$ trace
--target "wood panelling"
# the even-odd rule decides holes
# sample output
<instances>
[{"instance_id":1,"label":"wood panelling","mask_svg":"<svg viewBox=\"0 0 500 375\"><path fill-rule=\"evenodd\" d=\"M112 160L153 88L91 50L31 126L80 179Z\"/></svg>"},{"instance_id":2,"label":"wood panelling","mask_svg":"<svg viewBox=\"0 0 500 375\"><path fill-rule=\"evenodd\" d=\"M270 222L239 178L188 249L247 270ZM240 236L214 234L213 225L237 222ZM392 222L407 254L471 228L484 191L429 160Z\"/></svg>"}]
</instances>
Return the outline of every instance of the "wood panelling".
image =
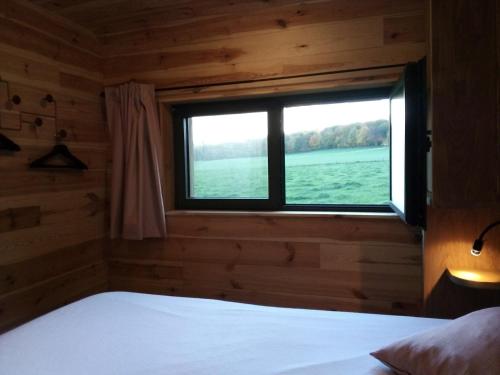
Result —
<instances>
[{"instance_id":1,"label":"wood panelling","mask_svg":"<svg viewBox=\"0 0 500 375\"><path fill-rule=\"evenodd\" d=\"M179 214L169 218L169 232L171 236L220 238L249 238L253 239L273 237L279 239L289 238L320 242L326 240L357 241L369 240L393 243L406 242L410 237L414 242L419 242L418 235L404 225L393 225L397 220L384 219L374 220L365 216L357 216L345 217L341 214L324 217L318 216L296 215L296 217L275 217L264 214L242 215L235 212L233 215L200 214L196 215L184 214ZM234 218L239 219L236 223ZM268 233L272 229L272 234Z\"/></svg>"},{"instance_id":2,"label":"wood panelling","mask_svg":"<svg viewBox=\"0 0 500 375\"><path fill-rule=\"evenodd\" d=\"M0 251L5 281L0 299L4 327L75 298L103 288L105 269L99 258L106 229L106 138L100 93L102 79L109 84L133 78L154 83L160 88L179 88L161 93L162 103L287 92L298 92L391 84L397 79L402 67L385 67L419 59L425 52L424 2L420 0L366 0L354 2L345 0L297 1L292 0L228 2L222 0L157 2L153 1L135 2L116 0L108 2L32 0L37 4L95 31L102 46L94 45L94 35L70 27L58 17L48 17L41 22L45 31L40 32L30 20L37 7L28 7L26 16L14 17L22 2L12 1L8 12L0 13L5 36L0 42L1 78L39 97L38 91L51 93L56 99L53 112L30 99L29 110L11 105L2 112L8 133L23 146L22 152L0 162L6 181L0 188L5 245ZM418 314L422 303L421 237L394 217L328 215L182 214L168 213L169 239L134 242L113 241L108 251L109 288L215 298L274 305L409 314ZM69 146L92 168L84 173L63 174L27 170L26 164L50 146L52 129L67 129ZM39 223L21 209L16 216L24 227L13 229L12 209L39 207ZM171 153L167 152L167 201L173 200ZM162 106L167 148L171 150L171 129L166 108ZM32 111L44 116L44 128L34 128ZM14 43L19 32L26 36L22 43ZM40 270L30 275L26 270L38 266ZM209 85L231 82L227 87Z\"/></svg>"},{"instance_id":3,"label":"wood panelling","mask_svg":"<svg viewBox=\"0 0 500 375\"><path fill-rule=\"evenodd\" d=\"M40 223L40 206L29 206L27 207L20 207L12 208L0 211L0 233L5 232L38 226Z\"/></svg>"},{"instance_id":4,"label":"wood panelling","mask_svg":"<svg viewBox=\"0 0 500 375\"><path fill-rule=\"evenodd\" d=\"M5 265L0 266L0 294L4 294L16 291L22 289L30 288L33 284L42 283L46 280L82 267L97 263L103 263L102 252L103 240L92 240L51 252L41 256Z\"/></svg>"},{"instance_id":5,"label":"wood panelling","mask_svg":"<svg viewBox=\"0 0 500 375\"><path fill-rule=\"evenodd\" d=\"M423 14L418 14L416 15L393 17L386 17L384 20L384 43L387 44L409 42L426 42L425 28L421 27L427 23Z\"/></svg>"},{"instance_id":6,"label":"wood panelling","mask_svg":"<svg viewBox=\"0 0 500 375\"><path fill-rule=\"evenodd\" d=\"M500 304L500 292L478 290L452 284L446 275L447 267L493 270L500 271L500 232L497 227L487 234L485 247L480 257L470 256L470 249L473 242L485 226L500 218L500 124L499 119L500 103L497 96L500 89L499 71L500 63L500 7L497 0L487 0L479 2L469 0L451 1L430 1L431 44L429 65L431 73L431 116L433 135L433 181L432 206L428 211L428 229L425 235L424 248L424 290L427 315L446 317L455 317L477 309Z\"/></svg>"},{"instance_id":7,"label":"wood panelling","mask_svg":"<svg viewBox=\"0 0 500 375\"><path fill-rule=\"evenodd\" d=\"M94 101L98 101L100 98L93 93L89 93L86 89L87 83L82 89L78 81L75 77L85 80L99 82L102 78L102 72L89 72L78 67L60 64L54 65L50 59L44 58L35 53L17 48L11 46L0 42L0 61L2 65L2 79L7 81L25 85L29 87L33 86L43 88L52 94L61 97L68 95ZM6 101L1 101L3 107ZM68 80L68 75L73 78Z\"/></svg>"},{"instance_id":8,"label":"wood panelling","mask_svg":"<svg viewBox=\"0 0 500 375\"><path fill-rule=\"evenodd\" d=\"M475 257L470 254L472 244L479 234L489 223L499 219L499 206L488 209L453 209L431 208L428 213L429 221L429 229L426 234L425 243L424 263L425 275L424 281L426 302L426 311L428 315L444 317L456 317L481 308L500 305L500 291L472 289L464 286L459 286L452 283L446 274L446 268L472 269L496 271L500 270L500 230L494 229L488 233L481 256Z\"/></svg>"},{"instance_id":9,"label":"wood panelling","mask_svg":"<svg viewBox=\"0 0 500 375\"><path fill-rule=\"evenodd\" d=\"M175 52L171 55L161 53L106 59L104 70L107 84L111 84L133 79L155 83L158 88L192 86L214 84L225 82L249 81L270 78L280 78L313 73L350 70L401 64L420 59L424 54L424 44L413 44L405 43L401 45L391 45L348 51L329 52L311 56L306 53L297 54L292 51L285 51L279 56L275 57L272 53L268 53L266 58L262 58L260 53L250 56L244 51L218 49L202 50L204 63L189 64L190 59L189 52ZM189 62L175 67L169 67L167 61L171 58ZM138 71L138 66L142 66L144 70ZM262 38L263 45L267 38ZM232 57L236 54L242 57Z\"/></svg>"},{"instance_id":10,"label":"wood panelling","mask_svg":"<svg viewBox=\"0 0 500 375\"><path fill-rule=\"evenodd\" d=\"M484 0L480 6L473 1L461 0L456 2L433 1L431 10L433 17L431 46L432 50L432 90L433 154L433 206L445 208L486 207L500 203L500 163L499 154L500 144L498 132L497 101L498 71L496 35L496 0ZM446 13L454 17L444 17Z\"/></svg>"},{"instance_id":11,"label":"wood panelling","mask_svg":"<svg viewBox=\"0 0 500 375\"><path fill-rule=\"evenodd\" d=\"M293 93L302 93L354 88L365 88L392 85L401 75L404 67L391 67L393 68L371 69L360 71L339 72L292 78L275 80L267 79L241 83L235 83L220 85L211 85L164 90L156 92L159 101L167 106L171 104L193 101L212 100L231 98L242 98L254 96ZM170 114L164 113L165 118Z\"/></svg>"},{"instance_id":12,"label":"wood panelling","mask_svg":"<svg viewBox=\"0 0 500 375\"><path fill-rule=\"evenodd\" d=\"M0 316L2 324L1 329L7 329L21 322L26 321L60 306L74 301L89 295L104 291L106 288L106 265L101 260L101 262L78 268L66 273L59 274L55 277L47 279L43 282L31 285L29 288L22 289L14 293L10 293L0 296Z\"/></svg>"},{"instance_id":13,"label":"wood panelling","mask_svg":"<svg viewBox=\"0 0 500 375\"><path fill-rule=\"evenodd\" d=\"M39 11L25 2L5 0L0 11L0 131L20 145L20 153L0 153L0 331L79 298L107 289L106 264L103 255L103 238L107 232L106 217L106 172L108 143L104 126L103 104L99 94L102 89L99 51L97 39L77 26L71 26L69 22ZM89 165L89 170L84 172L29 170L29 163L50 151L55 141L55 134L60 128L68 131L67 144L73 153ZM13 95L21 97L21 103L16 104L11 101ZM44 100L47 94L53 95L54 102ZM41 126L36 125L36 118L43 120Z\"/></svg>"},{"instance_id":14,"label":"wood panelling","mask_svg":"<svg viewBox=\"0 0 500 375\"><path fill-rule=\"evenodd\" d=\"M161 92L160 99L164 104L189 101L387 84L398 77L401 67L352 72L356 70L405 63L429 54L430 114L433 130L433 205L425 238L424 274L427 314L454 317L481 305L498 303L498 295L483 294L449 284L444 272L447 266L471 266L498 270L498 235L493 233L481 258L468 257L469 245L482 227L499 216L500 163L499 125L500 8L496 0L429 1L426 18L424 0L279 0L265 1L187 0L157 1L31 0L35 4L58 14L49 16L21 1L7 0L0 11L0 78L29 89L48 91L57 97L58 126L68 130L72 148L93 167L83 175L32 174L24 166L49 144L52 126L48 118L45 130L32 128L32 118L15 108L3 108L8 98L0 82L1 130L22 142L23 151L15 156L0 155L1 176L7 176L0 208L0 239L7 238L0 252L0 261L18 265L30 261L59 263L49 257L76 251L80 243L104 236L105 205L104 200L106 134L103 129L101 82L116 83L135 78L170 90ZM114 243L108 252L111 288L224 299L267 304L361 311L416 313L420 304L421 260L419 235L393 219L338 217L282 217L275 215L168 215L169 239ZM37 288L21 287L23 297L10 308L2 298L2 309L12 322L16 310L38 311L36 300L58 282L43 272L27 283L36 283ZM84 265L91 257L67 267L85 267L71 272L61 264L61 281L77 292L82 285L70 274L88 276L88 293L103 280ZM165 128L168 209L173 207L172 133L166 104L160 110ZM73 26L59 16L72 20L98 35ZM56 305L63 300L62 292L51 303ZM11 291L7 301L17 301ZM35 207L40 207L38 225ZM40 285L44 277L52 281Z\"/></svg>"},{"instance_id":15,"label":"wood panelling","mask_svg":"<svg viewBox=\"0 0 500 375\"><path fill-rule=\"evenodd\" d=\"M362 1L338 0L334 2L326 0L302 0L274 0L270 1L254 0L235 2L223 0L210 0L206 1L184 0L162 1L148 0L137 2L118 0L102 2L90 0L63 2L52 0L30 0L36 4L70 19L93 31L98 35L121 34L136 31L144 32L175 25L186 25L185 30L179 37L179 42L185 41L193 32L206 33L206 30L199 25L213 23L220 29L219 33L226 35L233 31L252 31L264 29L263 24L270 23L276 28L283 28L290 24L324 22L329 19L340 20L383 14L387 12L397 13L403 11L421 10L418 0L378 0ZM227 21L234 18L234 22Z\"/></svg>"},{"instance_id":16,"label":"wood panelling","mask_svg":"<svg viewBox=\"0 0 500 375\"><path fill-rule=\"evenodd\" d=\"M217 0L205 2L190 1L161 3L148 1L137 3L119 1L111 3L82 2L54 9L54 3L34 0L39 5L44 6L81 24L97 33L104 50L103 71L106 83L111 84L134 79L155 83L158 88L165 88L256 80L268 78L279 78L323 72L333 72L401 64L421 58L425 53L424 0L364 0L355 2L344 0L299 1L284 0L267 2L257 1L229 3Z\"/></svg>"},{"instance_id":17,"label":"wood panelling","mask_svg":"<svg viewBox=\"0 0 500 375\"><path fill-rule=\"evenodd\" d=\"M8 95L9 101L6 102L3 109L15 111L30 114L34 114L42 116L47 116L56 117L55 102L50 103L44 98L50 93L43 89L30 87L11 82L7 85L8 89ZM19 97L20 102L18 104L12 101L15 96Z\"/></svg>"},{"instance_id":18,"label":"wood panelling","mask_svg":"<svg viewBox=\"0 0 500 375\"><path fill-rule=\"evenodd\" d=\"M0 33L2 36L2 43L8 44L18 48L29 50L48 58L69 65L75 65L90 71L99 71L101 63L101 59L95 55L81 50L63 42L55 38L41 33L10 18L0 17Z\"/></svg>"},{"instance_id":19,"label":"wood panelling","mask_svg":"<svg viewBox=\"0 0 500 375\"><path fill-rule=\"evenodd\" d=\"M50 37L59 39L72 46L97 55L102 54L100 44L94 34L62 17L55 16L53 12L40 12L40 8L31 6L30 2L15 0L3 0L0 15L6 18L13 18L17 22L28 26Z\"/></svg>"},{"instance_id":20,"label":"wood panelling","mask_svg":"<svg viewBox=\"0 0 500 375\"><path fill-rule=\"evenodd\" d=\"M147 3L153 8L136 11L137 4L126 3L122 16L106 12L105 5L85 2L64 6L57 12L86 25L99 34L106 51L103 72L107 83L121 82L131 78L154 83L159 88L168 88L158 94L166 145L167 207L173 209L172 126L168 110L170 104L189 101L378 86L392 84L401 74L401 64L418 59L425 54L424 1L284 1L227 3L215 0L208 2L186 2L183 6L190 15L174 19L168 17L180 10L179 4ZM167 294L216 298L272 305L409 314L419 314L422 301L421 239L419 234L393 217L288 215L231 213L219 214L170 212L167 219L169 236L168 240L114 241L108 254L110 288ZM106 25L89 18L98 8L105 12ZM145 21L140 25L132 14L132 7ZM37 3L51 8L55 3L41 0Z\"/></svg>"},{"instance_id":21,"label":"wood panelling","mask_svg":"<svg viewBox=\"0 0 500 375\"><path fill-rule=\"evenodd\" d=\"M263 214L218 214L176 213L167 216L169 238L165 240L127 241L115 241L108 253L110 288L189 296L205 296L245 302L301 307L408 314L418 314L421 306L421 251L419 234L393 217L385 217L309 216L302 214L295 218L289 215Z\"/></svg>"},{"instance_id":22,"label":"wood panelling","mask_svg":"<svg viewBox=\"0 0 500 375\"><path fill-rule=\"evenodd\" d=\"M60 78L60 86L67 88L72 88L83 91L87 92L93 95L100 95L103 89L102 83L98 81L73 74L64 72L61 72L59 76Z\"/></svg>"}]
</instances>

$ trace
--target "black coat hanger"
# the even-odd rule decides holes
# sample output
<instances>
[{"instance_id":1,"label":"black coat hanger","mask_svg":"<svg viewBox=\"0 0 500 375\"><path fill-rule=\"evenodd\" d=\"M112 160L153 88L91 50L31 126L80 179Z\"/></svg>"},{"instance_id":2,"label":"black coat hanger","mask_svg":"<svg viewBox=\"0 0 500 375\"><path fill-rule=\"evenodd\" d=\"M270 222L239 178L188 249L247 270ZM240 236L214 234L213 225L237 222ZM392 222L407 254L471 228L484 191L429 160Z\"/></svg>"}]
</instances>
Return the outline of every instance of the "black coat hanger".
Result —
<instances>
[{"instance_id":1,"label":"black coat hanger","mask_svg":"<svg viewBox=\"0 0 500 375\"><path fill-rule=\"evenodd\" d=\"M53 148L51 152L35 160L30 164L30 168L37 169L65 169L86 170L88 169L87 165L71 153L66 145L62 144L56 144ZM52 164L49 162L55 158L63 159L65 163L63 164ZM56 139L60 139L66 137L66 133L64 130L60 130L56 136Z\"/></svg>"},{"instance_id":2,"label":"black coat hanger","mask_svg":"<svg viewBox=\"0 0 500 375\"><path fill-rule=\"evenodd\" d=\"M5 151L20 151L20 147L14 142L4 135L0 133L0 150Z\"/></svg>"}]
</instances>

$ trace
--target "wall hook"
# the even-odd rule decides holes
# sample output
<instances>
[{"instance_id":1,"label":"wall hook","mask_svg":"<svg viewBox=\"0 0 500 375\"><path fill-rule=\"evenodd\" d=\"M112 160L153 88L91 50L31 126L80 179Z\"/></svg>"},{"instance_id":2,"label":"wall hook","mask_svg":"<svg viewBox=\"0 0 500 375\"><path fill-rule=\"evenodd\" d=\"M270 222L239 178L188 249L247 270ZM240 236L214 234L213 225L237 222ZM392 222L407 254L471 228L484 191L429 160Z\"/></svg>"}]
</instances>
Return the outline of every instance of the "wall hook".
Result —
<instances>
[{"instance_id":1,"label":"wall hook","mask_svg":"<svg viewBox=\"0 0 500 375\"><path fill-rule=\"evenodd\" d=\"M40 104L42 107L46 107L49 104L54 102L54 98L51 94L47 94L46 96L41 99Z\"/></svg>"},{"instance_id":2,"label":"wall hook","mask_svg":"<svg viewBox=\"0 0 500 375\"><path fill-rule=\"evenodd\" d=\"M43 119L41 117L37 117L36 119L35 117L34 124L37 127L41 127L43 124Z\"/></svg>"},{"instance_id":3,"label":"wall hook","mask_svg":"<svg viewBox=\"0 0 500 375\"><path fill-rule=\"evenodd\" d=\"M11 102L17 105L19 105L21 102L22 101L20 96L18 95L13 95L11 99Z\"/></svg>"}]
</instances>

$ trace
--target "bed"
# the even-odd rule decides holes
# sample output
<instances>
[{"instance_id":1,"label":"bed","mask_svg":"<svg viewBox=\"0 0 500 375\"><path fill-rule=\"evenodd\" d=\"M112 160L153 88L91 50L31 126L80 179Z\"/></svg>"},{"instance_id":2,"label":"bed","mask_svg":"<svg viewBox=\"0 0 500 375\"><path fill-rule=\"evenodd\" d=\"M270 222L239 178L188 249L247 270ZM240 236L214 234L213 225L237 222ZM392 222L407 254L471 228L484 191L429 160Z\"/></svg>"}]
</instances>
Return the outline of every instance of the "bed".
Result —
<instances>
[{"instance_id":1,"label":"bed","mask_svg":"<svg viewBox=\"0 0 500 375\"><path fill-rule=\"evenodd\" d=\"M188 375L204 374L217 375L267 375L327 374L331 375L354 374L386 375L392 373L368 353L397 339L445 324L447 320L271 307L204 299L152 295L124 292L109 292L95 295L68 305L0 335L0 374L5 375Z\"/></svg>"}]
</instances>

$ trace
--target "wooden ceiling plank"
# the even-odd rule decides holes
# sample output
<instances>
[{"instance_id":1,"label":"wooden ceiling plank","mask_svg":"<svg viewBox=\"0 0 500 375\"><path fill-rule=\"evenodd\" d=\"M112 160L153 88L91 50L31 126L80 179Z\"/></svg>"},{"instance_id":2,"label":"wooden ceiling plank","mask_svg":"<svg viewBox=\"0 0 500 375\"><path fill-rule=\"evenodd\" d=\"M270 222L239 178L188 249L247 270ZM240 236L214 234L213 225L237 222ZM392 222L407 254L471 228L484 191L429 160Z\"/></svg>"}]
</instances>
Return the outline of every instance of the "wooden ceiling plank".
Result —
<instances>
[{"instance_id":1,"label":"wooden ceiling plank","mask_svg":"<svg viewBox=\"0 0 500 375\"><path fill-rule=\"evenodd\" d=\"M237 1L218 0L188 1L184 0L176 1L146 0L138 2L123 0L112 0L110 1L93 1L74 7L61 10L59 14L75 21L101 34L105 32L111 24L116 24L120 33L127 29L127 23L120 27L124 20L131 17L143 23L149 17L155 14L162 13L162 24L167 24L181 20L225 14L230 15L242 12L246 13L265 8L272 8L283 4L298 3L298 0L276 0L269 2L259 0ZM327 0L314 0L318 1L329 1Z\"/></svg>"}]
</instances>

